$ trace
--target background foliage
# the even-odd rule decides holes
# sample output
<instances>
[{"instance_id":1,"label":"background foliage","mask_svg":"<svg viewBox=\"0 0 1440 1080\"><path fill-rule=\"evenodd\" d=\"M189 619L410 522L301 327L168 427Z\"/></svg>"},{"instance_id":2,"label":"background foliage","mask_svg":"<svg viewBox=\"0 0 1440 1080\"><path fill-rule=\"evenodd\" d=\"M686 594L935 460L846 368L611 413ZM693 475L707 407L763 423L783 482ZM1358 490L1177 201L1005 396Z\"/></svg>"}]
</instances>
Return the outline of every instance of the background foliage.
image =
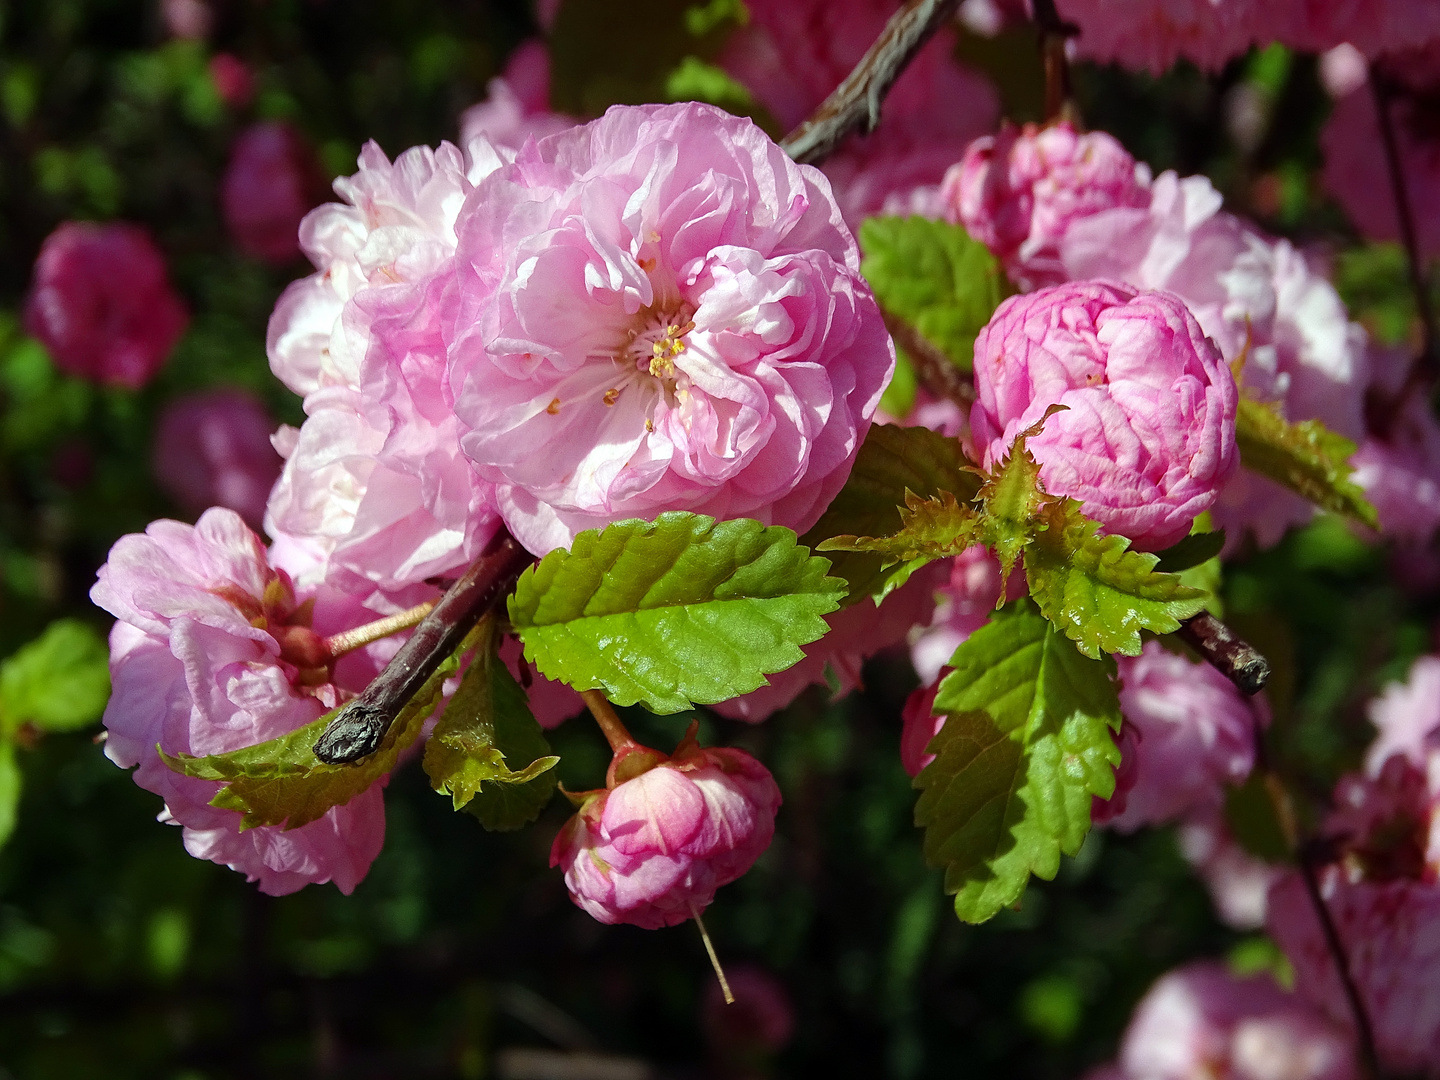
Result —
<instances>
[{"instance_id":1,"label":"background foliage","mask_svg":"<svg viewBox=\"0 0 1440 1080\"><path fill-rule=\"evenodd\" d=\"M503 1049L542 1045L633 1055L663 1074L1068 1078L1109 1055L1135 1001L1157 975L1193 955L1229 955L1242 966L1273 963L1267 943L1221 928L1168 831L1093 835L1053 882L1031 882L1020 907L976 928L956 921L912 822L915 795L898 763L899 705L914 680L903 657L880 657L867 668L865 690L835 705L815 688L785 714L755 728L701 714L702 738L751 748L772 766L785 797L775 844L752 873L722 892L707 921L729 965L759 964L781 978L798 1013L797 1036L776 1059L735 1062L708 1045L699 1020L711 977L694 931L601 927L572 906L546 856L566 809L557 799L534 830L490 835L435 794L415 761L390 783L386 849L350 899L326 886L271 900L225 869L187 857L175 832L152 823L159 802L104 759L89 730L65 733L17 711L27 674L0 675L0 788L24 780L17 831L0 853L0 1076L39 1080L282 1076L475 1077L494 1075ZM309 136L330 174L348 173L366 137L390 152L455 135L457 117L535 25L522 0L237 0L221 5L212 45L245 58L259 76L255 103L239 114L223 106L206 75L206 46L169 40L150 0L14 0L0 7L0 553L0 656L10 656L61 617L107 629L85 595L114 538L176 511L157 490L148 468L155 411L181 390L236 384L260 393L279 420L298 422L298 403L267 373L263 330L276 295L304 266L272 270L235 253L220 223L216 189L231 137L253 118L288 118ZM1357 245L1316 185L1316 134L1328 107L1311 61L1275 47L1238 60L1213 79L1183 65L1160 79L1082 65L1076 83L1086 122L1114 133L1154 168L1209 173L1234 209L1283 234L1334 245L1338 281L1357 318L1387 341L1404 336L1411 314L1397 249ZM1433 598L1390 583L1383 554L1328 517L1227 574L1227 618L1277 664L1270 700L1299 772L1325 791L1366 742L1362 702L1428 645ZM18 310L40 240L65 218L136 219L154 230L193 313L191 329L162 375L138 395L62 378L18 327ZM557 106L594 113L610 102L703 95L745 112L749 105L704 63L735 4L568 2L556 24ZM964 38L960 52L1000 84L1010 117L1037 118L1042 77L1030 36L1013 32L993 41ZM609 755L594 728L574 722L552 734L560 781L574 791L596 785ZM1223 120L1237 93L1260 99L1268 119L1259 139L1235 140ZM630 710L636 736L668 749L687 721Z\"/></svg>"}]
</instances>

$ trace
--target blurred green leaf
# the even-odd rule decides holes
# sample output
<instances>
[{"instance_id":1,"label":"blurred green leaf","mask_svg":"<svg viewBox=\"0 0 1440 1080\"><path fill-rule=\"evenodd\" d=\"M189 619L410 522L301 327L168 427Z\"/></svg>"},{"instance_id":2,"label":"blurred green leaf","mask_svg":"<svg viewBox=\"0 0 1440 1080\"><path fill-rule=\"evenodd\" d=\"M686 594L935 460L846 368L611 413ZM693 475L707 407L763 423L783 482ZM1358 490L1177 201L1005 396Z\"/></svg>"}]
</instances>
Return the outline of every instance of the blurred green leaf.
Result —
<instances>
[{"instance_id":1,"label":"blurred green leaf","mask_svg":"<svg viewBox=\"0 0 1440 1080\"><path fill-rule=\"evenodd\" d=\"M909 323L964 371L972 370L974 338L989 320L1004 295L1003 274L987 247L971 239L961 227L916 216L912 217L872 217L863 222L858 235L864 256L861 269L885 309Z\"/></svg>"},{"instance_id":2,"label":"blurred green leaf","mask_svg":"<svg viewBox=\"0 0 1440 1080\"><path fill-rule=\"evenodd\" d=\"M1254 400L1242 397L1237 414L1236 434L1243 465L1289 488L1324 509L1347 515L1372 528L1379 528L1376 512L1359 487L1349 478L1353 470L1348 461L1357 449L1353 442L1330 431L1318 420L1307 420L1296 423L1285 421L1273 408Z\"/></svg>"},{"instance_id":3,"label":"blurred green leaf","mask_svg":"<svg viewBox=\"0 0 1440 1080\"><path fill-rule=\"evenodd\" d=\"M927 749L937 757L915 779L920 792L914 820L923 830L926 862L945 869L945 891L956 894L956 913L966 922L984 922L1019 898L1031 874L1050 880L1058 870L1061 854L1075 855L1089 830L1092 797L1108 798L1114 791L1113 767L1121 760L1111 734L1122 724L1111 658L1086 659L1030 602L1021 600L1006 607L959 646L949 664L955 669L943 680L934 708L947 719Z\"/></svg>"},{"instance_id":4,"label":"blurred green leaf","mask_svg":"<svg viewBox=\"0 0 1440 1080\"><path fill-rule=\"evenodd\" d=\"M688 101L708 102L737 115L747 115L756 109L756 103L749 90L722 69L695 56L685 56L665 80L664 99L671 102Z\"/></svg>"},{"instance_id":5,"label":"blurred green leaf","mask_svg":"<svg viewBox=\"0 0 1440 1080\"><path fill-rule=\"evenodd\" d=\"M9 734L25 723L47 732L61 732L86 727L99 719L110 694L107 646L87 623L67 618L51 623L40 637L28 644L0 664L0 729Z\"/></svg>"},{"instance_id":6,"label":"blurred green leaf","mask_svg":"<svg viewBox=\"0 0 1440 1080\"><path fill-rule=\"evenodd\" d=\"M1156 553L1157 560L1156 569L1165 573L1176 573L1194 568L1218 556L1225 544L1225 534L1223 530L1192 532L1174 545Z\"/></svg>"},{"instance_id":7,"label":"blurred green leaf","mask_svg":"<svg viewBox=\"0 0 1440 1080\"><path fill-rule=\"evenodd\" d=\"M15 754L15 745L10 738L0 738L0 847L6 843L14 831L16 825L19 802L22 788L22 777Z\"/></svg>"},{"instance_id":8,"label":"blurred green leaf","mask_svg":"<svg viewBox=\"0 0 1440 1080\"><path fill-rule=\"evenodd\" d=\"M510 621L525 647L525 656L545 674L581 690L602 688L617 705L643 703L654 712L669 713L727 700L765 685L764 675L785 669L802 659L801 647L821 637L828 628L822 616L837 609L844 594L844 582L826 575L830 564L797 544L793 531L744 518L722 522L700 515L669 511L652 522L626 521L579 533L569 550L554 550L522 575L509 602Z\"/></svg>"}]
</instances>

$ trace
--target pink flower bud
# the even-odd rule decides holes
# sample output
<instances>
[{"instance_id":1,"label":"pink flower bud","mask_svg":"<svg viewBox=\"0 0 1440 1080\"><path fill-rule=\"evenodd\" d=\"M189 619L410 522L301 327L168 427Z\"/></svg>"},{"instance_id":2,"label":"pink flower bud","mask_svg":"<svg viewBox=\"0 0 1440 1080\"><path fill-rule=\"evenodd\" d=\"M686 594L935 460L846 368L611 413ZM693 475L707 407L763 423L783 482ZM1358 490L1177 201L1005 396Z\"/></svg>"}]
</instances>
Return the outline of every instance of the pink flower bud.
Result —
<instances>
[{"instance_id":1,"label":"pink flower bud","mask_svg":"<svg viewBox=\"0 0 1440 1080\"><path fill-rule=\"evenodd\" d=\"M1146 207L1150 202L1148 168L1137 163L1115 138L1101 131L1079 135L1067 121L1046 128L1006 126L998 135L983 137L970 144L962 160L948 171L940 191L948 219L961 225L1000 259L1010 277L1030 289L1067 280L1059 244L1072 221L1118 206Z\"/></svg>"},{"instance_id":2,"label":"pink flower bud","mask_svg":"<svg viewBox=\"0 0 1440 1080\"><path fill-rule=\"evenodd\" d=\"M383 843L384 817L380 783L300 828L262 827L241 831L241 814L209 805L220 785L170 771L156 751L202 755L231 751L283 735L316 719L365 686L399 645L392 638L333 660L323 638L393 612L377 594L369 610L354 598L326 588L297 596L289 574L275 565L254 533L231 510L211 509L193 526L166 520L117 541L90 594L95 603L118 617L111 634L112 695L104 716L107 756L123 767L136 767L135 782L166 800L161 819L181 826L188 852L233 867L273 896L292 892L309 883L331 881L348 894L367 871Z\"/></svg>"},{"instance_id":3,"label":"pink flower bud","mask_svg":"<svg viewBox=\"0 0 1440 1080\"><path fill-rule=\"evenodd\" d=\"M1313 1010L1304 1000L1279 988L1268 974L1238 978L1214 962L1197 962L1173 971L1156 982L1138 1005L1123 1038L1118 1067L1108 1074L1119 1080L1198 1080L1221 1077L1239 1080L1359 1080L1354 1048L1344 1031Z\"/></svg>"},{"instance_id":4,"label":"pink flower bud","mask_svg":"<svg viewBox=\"0 0 1440 1080\"><path fill-rule=\"evenodd\" d=\"M1130 538L1139 550L1162 550L1187 534L1196 515L1210 508L1239 463L1234 430L1237 396L1234 381L1219 352L1177 297L1161 292L1142 293L1121 284L1091 281L1061 285L1004 301L974 345L977 400L971 411L972 438L987 467L1005 457L1019 432L1040 422L1051 405L1064 405L1026 445L1039 463L1046 492L1075 498L1106 531Z\"/></svg>"},{"instance_id":5,"label":"pink flower bud","mask_svg":"<svg viewBox=\"0 0 1440 1080\"><path fill-rule=\"evenodd\" d=\"M712 901L716 889L742 876L770 844L781 795L769 771L746 752L731 748L701 748L694 742L694 726L671 757L641 747L616 755L608 789L590 793L580 811L561 830L552 847L550 865L564 867L566 885L575 903L603 924L626 923L650 929L679 924L702 911Z\"/></svg>"},{"instance_id":6,"label":"pink flower bud","mask_svg":"<svg viewBox=\"0 0 1440 1080\"><path fill-rule=\"evenodd\" d=\"M253 98L255 90L255 81L253 73L245 63L233 55L226 53L216 53L209 62L209 72L217 93L226 104L235 109L245 108Z\"/></svg>"},{"instance_id":7,"label":"pink flower bud","mask_svg":"<svg viewBox=\"0 0 1440 1080\"><path fill-rule=\"evenodd\" d=\"M259 528L269 493L279 475L282 462L269 440L275 425L262 403L246 391L220 390L173 399L158 420L152 462L153 471L161 486L188 512L197 513L211 506L222 506L237 511L252 527Z\"/></svg>"},{"instance_id":8,"label":"pink flower bud","mask_svg":"<svg viewBox=\"0 0 1440 1080\"><path fill-rule=\"evenodd\" d=\"M323 198L324 184L313 150L293 128L283 123L262 121L237 136L221 185L222 212L229 233L239 249L247 255L275 264L283 264L296 257L300 250L298 234L301 220Z\"/></svg>"},{"instance_id":9,"label":"pink flower bud","mask_svg":"<svg viewBox=\"0 0 1440 1080\"><path fill-rule=\"evenodd\" d=\"M143 227L121 223L97 224L66 222L45 240L35 265L34 278L25 306L25 328L45 345L58 368L69 375L136 390L150 380L164 364L189 323L185 307L168 280L164 258Z\"/></svg>"},{"instance_id":10,"label":"pink flower bud","mask_svg":"<svg viewBox=\"0 0 1440 1080\"><path fill-rule=\"evenodd\" d=\"M1125 833L1143 826L1164 824L1197 811L1219 809L1227 786L1243 782L1253 768L1257 725L1262 716L1217 669L1170 652L1156 641L1148 641L1139 657L1117 657L1121 687L1119 698L1126 724L1122 740L1122 764L1117 773L1117 791L1110 803L1098 802L1096 820L1105 822Z\"/></svg>"}]
</instances>

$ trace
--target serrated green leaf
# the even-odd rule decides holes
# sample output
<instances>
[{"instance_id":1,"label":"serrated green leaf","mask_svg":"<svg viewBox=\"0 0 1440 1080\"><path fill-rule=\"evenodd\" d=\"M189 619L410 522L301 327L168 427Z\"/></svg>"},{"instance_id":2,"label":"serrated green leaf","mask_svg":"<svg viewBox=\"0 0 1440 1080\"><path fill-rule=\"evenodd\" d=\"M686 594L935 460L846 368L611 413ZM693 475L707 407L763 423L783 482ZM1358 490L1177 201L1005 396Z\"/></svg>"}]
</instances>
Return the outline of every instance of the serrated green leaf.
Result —
<instances>
[{"instance_id":1,"label":"serrated green leaf","mask_svg":"<svg viewBox=\"0 0 1440 1080\"><path fill-rule=\"evenodd\" d=\"M455 810L470 806L478 798L485 813L477 814L490 829L514 829L536 818L554 791L555 779L550 771L557 762L530 710L524 693L503 664L488 649L470 665L427 742L422 764L435 790L451 795ZM513 789L507 797L496 799L485 796L500 789Z\"/></svg>"},{"instance_id":2,"label":"serrated green leaf","mask_svg":"<svg viewBox=\"0 0 1440 1080\"><path fill-rule=\"evenodd\" d=\"M1218 556L1225 544L1225 534L1223 530L1202 532L1193 532L1172 546L1156 553L1157 561L1156 569L1166 573L1177 573L1197 567Z\"/></svg>"},{"instance_id":3,"label":"serrated green leaf","mask_svg":"<svg viewBox=\"0 0 1440 1080\"><path fill-rule=\"evenodd\" d=\"M1108 798L1114 791L1113 767L1121 760L1112 736L1121 723L1111 658L1087 659L1026 600L1008 606L962 643L950 661L953 671L942 682L934 709L948 718L928 748L936 757L915 780L922 792L915 810L916 825L923 828L926 861L945 870L945 890L955 894L956 913L967 922L983 922L1019 898L1031 874L1050 880L1057 872L1061 854L1074 855L1089 829L1091 797Z\"/></svg>"},{"instance_id":4,"label":"serrated green leaf","mask_svg":"<svg viewBox=\"0 0 1440 1080\"><path fill-rule=\"evenodd\" d=\"M318 760L312 746L340 710L333 710L320 718L279 738L226 753L201 757L160 753L168 767L181 774L227 784L210 800L213 806L242 813L242 828L283 825L287 831L315 821L336 805L344 805L393 770L402 751L414 742L441 695L444 681L458 670L462 656L476 645L477 633L472 633L455 653L444 662L395 718L376 752L353 763L333 765Z\"/></svg>"},{"instance_id":5,"label":"serrated green leaf","mask_svg":"<svg viewBox=\"0 0 1440 1080\"><path fill-rule=\"evenodd\" d=\"M839 536L822 542L817 551L863 551L879 553L886 568L900 562L909 563L905 576L926 562L959 554L975 543L981 522L979 514L969 505L962 505L951 492L945 491L935 498L923 499L907 490L904 507L899 512L901 527L898 532L882 537Z\"/></svg>"},{"instance_id":6,"label":"serrated green leaf","mask_svg":"<svg viewBox=\"0 0 1440 1080\"><path fill-rule=\"evenodd\" d=\"M802 659L801 647L826 633L824 615L837 609L845 592L844 581L826 576L830 563L797 544L793 531L744 518L720 523L701 515L670 511L652 522L626 521L578 534L570 550L554 550L522 575L509 602L510 622L525 646L525 656L545 674L579 689L602 689L618 705L644 704L654 712L671 713L730 699L765 684L764 675L787 668Z\"/></svg>"},{"instance_id":7,"label":"serrated green leaf","mask_svg":"<svg viewBox=\"0 0 1440 1080\"><path fill-rule=\"evenodd\" d=\"M1296 423L1287 422L1271 407L1252 399L1242 398L1237 412L1236 437L1244 466L1279 483L1324 509L1349 516L1373 528L1379 528L1376 512L1361 488L1349 479L1353 470L1348 461L1357 449L1353 442L1328 430L1319 420L1307 420Z\"/></svg>"},{"instance_id":8,"label":"serrated green leaf","mask_svg":"<svg viewBox=\"0 0 1440 1080\"><path fill-rule=\"evenodd\" d=\"M872 426L847 481L818 523L800 541L811 548L838 536L890 536L902 527L900 514L908 493L928 499L949 491L963 504L973 499L982 483L957 440L924 427ZM876 552L834 552L831 573L849 582L848 603L885 593L887 581L883 558Z\"/></svg>"},{"instance_id":9,"label":"serrated green leaf","mask_svg":"<svg viewBox=\"0 0 1440 1080\"><path fill-rule=\"evenodd\" d=\"M1025 567L1031 595L1044 615L1073 640L1084 655L1095 659L1102 651L1138 657L1142 646L1141 629L1164 634L1178 629L1179 621L1203 610L1206 593L1185 586L1176 575L1156 571L1157 556L1129 550L1128 538L1098 534L1098 525L1084 517L1074 499L1047 504L1039 513L1044 528L1025 551Z\"/></svg>"},{"instance_id":10,"label":"serrated green leaf","mask_svg":"<svg viewBox=\"0 0 1440 1080\"><path fill-rule=\"evenodd\" d=\"M985 246L971 239L961 227L921 217L881 217L871 217L862 223L858 237L864 256L861 269L883 307L906 321L966 372L972 369L974 338L990 319L1004 295L1004 278L996 261Z\"/></svg>"},{"instance_id":11,"label":"serrated green leaf","mask_svg":"<svg viewBox=\"0 0 1440 1080\"><path fill-rule=\"evenodd\" d=\"M24 646L0 665L0 729L11 731L25 722L47 732L69 731L88 726L99 719L110 694L108 652L102 638L87 624L74 619L62 619L50 624L40 637Z\"/></svg>"},{"instance_id":12,"label":"serrated green leaf","mask_svg":"<svg viewBox=\"0 0 1440 1080\"><path fill-rule=\"evenodd\" d=\"M19 802L23 784L22 777L16 758L14 743L8 739L0 739L0 848L8 841L16 826Z\"/></svg>"},{"instance_id":13,"label":"serrated green leaf","mask_svg":"<svg viewBox=\"0 0 1440 1080\"><path fill-rule=\"evenodd\" d=\"M1036 531L1035 518L1049 501L1039 480L1039 466L1024 444L1028 434L1038 431L1041 422L1017 437L1006 459L993 469L977 496L984 508L984 540L994 551L1001 565L1003 578L1007 578Z\"/></svg>"}]
</instances>

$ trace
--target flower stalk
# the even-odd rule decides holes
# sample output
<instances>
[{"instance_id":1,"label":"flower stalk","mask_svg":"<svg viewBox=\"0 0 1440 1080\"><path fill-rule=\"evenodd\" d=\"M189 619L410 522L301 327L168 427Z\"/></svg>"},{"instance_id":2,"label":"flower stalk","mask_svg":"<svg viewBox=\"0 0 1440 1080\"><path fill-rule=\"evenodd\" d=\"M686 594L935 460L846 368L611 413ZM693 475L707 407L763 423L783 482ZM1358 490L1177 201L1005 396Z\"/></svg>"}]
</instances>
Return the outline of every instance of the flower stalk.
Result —
<instances>
[{"instance_id":1,"label":"flower stalk","mask_svg":"<svg viewBox=\"0 0 1440 1080\"><path fill-rule=\"evenodd\" d=\"M428 601L401 612L324 638L324 644L332 658L339 658L347 653L419 624L436 606L437 601Z\"/></svg>"}]
</instances>

